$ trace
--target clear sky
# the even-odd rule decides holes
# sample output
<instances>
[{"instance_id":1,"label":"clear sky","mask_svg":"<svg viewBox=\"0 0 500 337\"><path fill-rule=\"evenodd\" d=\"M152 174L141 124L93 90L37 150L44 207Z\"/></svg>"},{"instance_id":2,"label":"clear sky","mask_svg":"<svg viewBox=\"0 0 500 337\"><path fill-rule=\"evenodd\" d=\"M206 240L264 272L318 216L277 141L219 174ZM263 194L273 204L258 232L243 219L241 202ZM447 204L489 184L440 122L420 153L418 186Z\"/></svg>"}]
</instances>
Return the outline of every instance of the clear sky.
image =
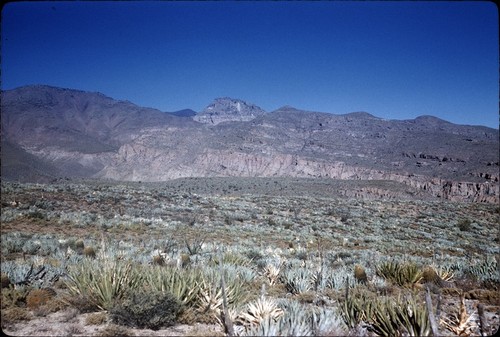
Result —
<instances>
[{"instance_id":1,"label":"clear sky","mask_svg":"<svg viewBox=\"0 0 500 337\"><path fill-rule=\"evenodd\" d=\"M337 113L364 111L387 119L408 119L423 115L433 115L455 123L481 125L499 128L499 61L498 12L494 2L335 2L184 2L154 1L150 2L12 2L2 8L1 85L3 90L30 84L43 84L103 93L109 96L165 111L173 111L188 108L199 111L217 97L227 96L255 103L269 112L287 104L305 110Z\"/></svg>"}]
</instances>

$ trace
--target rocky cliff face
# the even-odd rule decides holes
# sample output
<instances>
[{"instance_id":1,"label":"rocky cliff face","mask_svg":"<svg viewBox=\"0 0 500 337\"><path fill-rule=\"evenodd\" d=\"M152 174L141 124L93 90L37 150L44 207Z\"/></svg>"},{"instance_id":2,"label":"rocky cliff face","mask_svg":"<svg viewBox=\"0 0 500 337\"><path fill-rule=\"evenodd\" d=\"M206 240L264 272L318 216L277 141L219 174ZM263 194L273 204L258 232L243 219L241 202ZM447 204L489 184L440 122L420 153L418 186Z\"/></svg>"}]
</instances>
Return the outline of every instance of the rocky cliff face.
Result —
<instances>
[{"instance_id":1,"label":"rocky cliff face","mask_svg":"<svg viewBox=\"0 0 500 337\"><path fill-rule=\"evenodd\" d=\"M203 110L193 117L194 120L203 123L216 125L223 122L238 121L249 121L259 116L265 115L266 111L255 105L239 99L234 99L227 97L222 98L217 98Z\"/></svg>"},{"instance_id":2,"label":"rocky cliff face","mask_svg":"<svg viewBox=\"0 0 500 337\"><path fill-rule=\"evenodd\" d=\"M2 154L2 180L17 171L33 177L42 177L44 168L57 168L57 172L47 172L46 177L73 176L139 181L160 181L185 177L289 177L392 181L407 186L409 193L419 197L426 195L456 201L499 202L499 130L482 127L455 125L430 116L404 121L384 120L363 112L340 115L302 111L288 106L268 114L254 105L227 98L217 100L193 118L204 123L195 122L190 117L177 117L155 110L138 107L129 102L115 101L103 95L48 87L29 87L2 93L2 144L9 144L9 156ZM350 196L370 195L376 197L391 197L387 189L371 185L365 188L344 191L343 195ZM30 170L36 171L36 175L29 175ZM33 158L41 162L35 165Z\"/></svg>"},{"instance_id":3,"label":"rocky cliff face","mask_svg":"<svg viewBox=\"0 0 500 337\"><path fill-rule=\"evenodd\" d=\"M160 150L145 146L133 146L129 144L120 150L120 159L115 161L115 165L109 166L104 170L100 172L100 177L109 179L124 180L157 181L188 177L208 177L212 176L239 177L268 177L279 176L309 178L324 178L356 180L386 180L402 183L421 193L444 199L455 201L490 202L498 202L499 194L499 183L494 181L476 182L456 181L406 173L393 172L350 165L343 162L329 162L309 159L289 154L260 155L229 151L213 150L204 150L193 155L189 161L179 162L178 157ZM360 196L364 194L383 197L389 195L384 188L371 187L357 191L345 191L344 196ZM136 168L131 172L130 167Z\"/></svg>"}]
</instances>

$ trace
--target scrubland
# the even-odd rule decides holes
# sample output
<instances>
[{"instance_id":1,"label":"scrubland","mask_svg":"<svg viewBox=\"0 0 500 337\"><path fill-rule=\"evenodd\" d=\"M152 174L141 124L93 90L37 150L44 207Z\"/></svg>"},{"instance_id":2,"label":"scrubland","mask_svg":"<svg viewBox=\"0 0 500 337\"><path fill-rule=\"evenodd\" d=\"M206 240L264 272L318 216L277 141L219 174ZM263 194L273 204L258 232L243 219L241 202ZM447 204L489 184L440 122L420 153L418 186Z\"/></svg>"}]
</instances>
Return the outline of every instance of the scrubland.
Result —
<instances>
[{"instance_id":1,"label":"scrubland","mask_svg":"<svg viewBox=\"0 0 500 337\"><path fill-rule=\"evenodd\" d=\"M53 184L24 184L2 181L1 214L2 331L16 335L171 335L352 335L432 335L430 315L435 317L438 335L488 335L498 331L500 310L499 241L499 205L448 202L439 200L347 198L334 193L339 186L324 180L321 186L294 179L295 189L287 189L286 179L207 179L184 179L169 183L58 182Z\"/></svg>"}]
</instances>

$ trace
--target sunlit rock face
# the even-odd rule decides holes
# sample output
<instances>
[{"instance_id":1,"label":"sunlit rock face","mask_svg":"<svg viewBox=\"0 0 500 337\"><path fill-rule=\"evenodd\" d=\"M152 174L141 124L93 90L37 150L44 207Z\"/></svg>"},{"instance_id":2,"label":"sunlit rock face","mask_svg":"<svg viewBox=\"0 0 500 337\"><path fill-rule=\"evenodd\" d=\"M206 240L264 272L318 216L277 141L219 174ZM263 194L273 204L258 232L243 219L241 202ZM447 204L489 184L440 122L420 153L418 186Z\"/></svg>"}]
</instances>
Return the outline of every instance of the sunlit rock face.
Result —
<instances>
[{"instance_id":1,"label":"sunlit rock face","mask_svg":"<svg viewBox=\"0 0 500 337\"><path fill-rule=\"evenodd\" d=\"M236 121L249 121L259 116L266 114L264 110L254 104L248 103L239 99L234 99L227 97L216 99L193 118L196 121L209 124L218 124L223 122Z\"/></svg>"},{"instance_id":2,"label":"sunlit rock face","mask_svg":"<svg viewBox=\"0 0 500 337\"><path fill-rule=\"evenodd\" d=\"M361 112L339 115L306 111L287 106L268 113L254 105L237 99L223 98L217 99L195 116L178 116L153 109L140 107L126 101L118 101L100 94L45 86L32 86L2 92L2 161L2 179L21 181L49 181L58 177L77 177L137 181L162 181L185 177L279 177L320 178L365 181L388 181L401 184L417 198L426 196L456 201L499 202L499 130L478 126L457 125L429 116L425 116L410 120L386 120ZM382 185L367 183L366 187L352 191L346 190L343 195L355 197L366 195L387 197L395 195Z\"/></svg>"}]
</instances>

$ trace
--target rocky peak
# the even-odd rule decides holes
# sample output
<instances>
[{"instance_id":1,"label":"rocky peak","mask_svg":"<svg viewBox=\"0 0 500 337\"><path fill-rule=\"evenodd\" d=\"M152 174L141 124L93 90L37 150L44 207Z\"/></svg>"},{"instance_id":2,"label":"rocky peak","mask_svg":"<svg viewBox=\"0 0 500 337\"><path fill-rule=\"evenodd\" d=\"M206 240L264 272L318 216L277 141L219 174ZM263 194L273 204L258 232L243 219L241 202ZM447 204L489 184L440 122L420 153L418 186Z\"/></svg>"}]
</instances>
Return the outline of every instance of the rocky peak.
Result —
<instances>
[{"instance_id":1,"label":"rocky peak","mask_svg":"<svg viewBox=\"0 0 500 337\"><path fill-rule=\"evenodd\" d=\"M193 117L194 120L199 122L211 124L218 124L222 122L235 121L248 121L267 113L264 110L254 104L246 102L242 100L225 97L216 99L204 109Z\"/></svg>"}]
</instances>

